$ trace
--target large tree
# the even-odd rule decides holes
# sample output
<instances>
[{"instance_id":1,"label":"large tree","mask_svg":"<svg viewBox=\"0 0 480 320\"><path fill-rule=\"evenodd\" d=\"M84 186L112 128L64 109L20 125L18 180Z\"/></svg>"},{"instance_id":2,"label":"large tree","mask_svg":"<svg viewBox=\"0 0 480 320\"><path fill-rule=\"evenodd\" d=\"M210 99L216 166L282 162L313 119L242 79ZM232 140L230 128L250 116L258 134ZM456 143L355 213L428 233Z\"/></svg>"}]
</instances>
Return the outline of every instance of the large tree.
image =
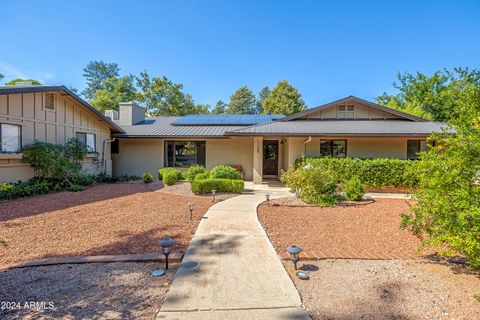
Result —
<instances>
[{"instance_id":1,"label":"large tree","mask_svg":"<svg viewBox=\"0 0 480 320\"><path fill-rule=\"evenodd\" d=\"M94 99L95 95L98 90L105 89L105 81L114 78L118 78L120 69L117 63L109 63L102 61L104 60L96 61L95 60L89 62L83 70L84 72L83 76L85 77L87 83L87 87L83 90L81 94L89 101Z\"/></svg>"},{"instance_id":2,"label":"large tree","mask_svg":"<svg viewBox=\"0 0 480 320\"><path fill-rule=\"evenodd\" d=\"M174 83L166 77L150 77L146 70L137 77L137 86L139 87L140 91L137 97L138 99L146 109L149 116L157 116L161 115L170 116L178 116L190 114L203 114L208 113L208 105L196 105L193 100L192 96L183 92L183 85Z\"/></svg>"},{"instance_id":3,"label":"large tree","mask_svg":"<svg viewBox=\"0 0 480 320\"><path fill-rule=\"evenodd\" d=\"M258 94L258 96L256 104L256 113L262 113L265 100L267 99L271 91L268 86L266 86L262 88Z\"/></svg>"},{"instance_id":4,"label":"large tree","mask_svg":"<svg viewBox=\"0 0 480 320\"><path fill-rule=\"evenodd\" d=\"M38 80L32 79L27 79L17 78L12 80L11 80L5 83L5 85L14 85L18 82L30 82L37 85L41 85L41 84Z\"/></svg>"},{"instance_id":5,"label":"large tree","mask_svg":"<svg viewBox=\"0 0 480 320\"><path fill-rule=\"evenodd\" d=\"M246 86L242 86L234 92L234 94L230 97L230 101L226 110L226 113L231 114L254 114L255 112L256 100L255 96L251 90Z\"/></svg>"},{"instance_id":6,"label":"large tree","mask_svg":"<svg viewBox=\"0 0 480 320\"><path fill-rule=\"evenodd\" d=\"M446 121L457 116L455 110L457 109L460 95L465 88L469 86L480 87L480 71L475 69L471 70L467 68L455 68L451 71L447 70L436 71L431 76L418 72L414 74L407 73L401 74L397 74L397 82L393 83L394 88L399 92L395 94L389 94L385 93L377 98L378 103L391 107L395 109L436 121Z\"/></svg>"},{"instance_id":7,"label":"large tree","mask_svg":"<svg viewBox=\"0 0 480 320\"><path fill-rule=\"evenodd\" d=\"M1 82L4 78L4 76L1 72L0 74L0 80Z\"/></svg>"},{"instance_id":8,"label":"large tree","mask_svg":"<svg viewBox=\"0 0 480 320\"><path fill-rule=\"evenodd\" d=\"M450 125L455 131L441 133L431 136L430 141L436 143L426 152L421 154L420 159L414 167L414 173L419 179L419 185L414 194L416 201L412 208L413 215L403 215L403 226L408 227L423 240L423 243L441 249L440 253L451 254L461 253L467 257L471 266L480 266L480 135L480 88L474 85L466 86L458 95L454 112L457 116L450 119Z\"/></svg>"},{"instance_id":9,"label":"large tree","mask_svg":"<svg viewBox=\"0 0 480 320\"><path fill-rule=\"evenodd\" d=\"M220 101L217 101L215 106L210 113L218 115L219 114L224 114L226 111L227 106L223 101L219 100Z\"/></svg>"},{"instance_id":10,"label":"large tree","mask_svg":"<svg viewBox=\"0 0 480 320\"><path fill-rule=\"evenodd\" d=\"M135 78L131 75L120 77L121 78L112 77L103 81L101 85L102 89L96 90L94 97L90 102L95 108L102 111L111 109L118 110L118 106L120 102L123 102L135 100L137 98L137 94L136 89L133 83Z\"/></svg>"},{"instance_id":11,"label":"large tree","mask_svg":"<svg viewBox=\"0 0 480 320\"><path fill-rule=\"evenodd\" d=\"M271 92L265 100L263 104L263 113L268 114L277 114L290 115L301 111L305 109L305 104L301 97L301 95L296 88L289 84L287 80L281 80L272 90Z\"/></svg>"}]
</instances>

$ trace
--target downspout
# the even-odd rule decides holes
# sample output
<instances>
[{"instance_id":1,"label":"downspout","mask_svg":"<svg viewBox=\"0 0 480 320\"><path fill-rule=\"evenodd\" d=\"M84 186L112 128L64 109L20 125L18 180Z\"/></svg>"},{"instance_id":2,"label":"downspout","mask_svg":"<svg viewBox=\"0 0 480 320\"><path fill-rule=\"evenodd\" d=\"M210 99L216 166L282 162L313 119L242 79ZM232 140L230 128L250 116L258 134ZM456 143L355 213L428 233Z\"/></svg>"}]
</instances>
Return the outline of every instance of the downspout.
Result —
<instances>
[{"instance_id":1,"label":"downspout","mask_svg":"<svg viewBox=\"0 0 480 320\"><path fill-rule=\"evenodd\" d=\"M103 169L103 173L106 174L106 162L105 155L106 145L107 143L111 143L115 141L116 140L115 136L114 138L105 140L103 143L102 155Z\"/></svg>"},{"instance_id":2,"label":"downspout","mask_svg":"<svg viewBox=\"0 0 480 320\"><path fill-rule=\"evenodd\" d=\"M312 138L310 135L307 140L306 138L305 142L304 140L303 153L303 157L305 157L306 153L306 144L310 142L311 142Z\"/></svg>"}]
</instances>

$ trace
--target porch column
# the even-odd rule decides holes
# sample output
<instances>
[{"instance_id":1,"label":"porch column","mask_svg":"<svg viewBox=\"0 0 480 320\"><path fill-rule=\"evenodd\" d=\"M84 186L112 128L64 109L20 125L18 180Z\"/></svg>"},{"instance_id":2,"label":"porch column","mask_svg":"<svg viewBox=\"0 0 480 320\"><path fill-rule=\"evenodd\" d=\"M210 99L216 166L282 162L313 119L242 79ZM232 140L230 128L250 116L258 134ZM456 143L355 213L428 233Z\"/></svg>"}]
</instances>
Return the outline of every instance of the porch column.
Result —
<instances>
[{"instance_id":1,"label":"porch column","mask_svg":"<svg viewBox=\"0 0 480 320\"><path fill-rule=\"evenodd\" d=\"M254 184L261 184L263 179L262 180L263 170L263 160L262 162L263 154L263 137L254 137L254 144L253 165L253 180Z\"/></svg>"}]
</instances>

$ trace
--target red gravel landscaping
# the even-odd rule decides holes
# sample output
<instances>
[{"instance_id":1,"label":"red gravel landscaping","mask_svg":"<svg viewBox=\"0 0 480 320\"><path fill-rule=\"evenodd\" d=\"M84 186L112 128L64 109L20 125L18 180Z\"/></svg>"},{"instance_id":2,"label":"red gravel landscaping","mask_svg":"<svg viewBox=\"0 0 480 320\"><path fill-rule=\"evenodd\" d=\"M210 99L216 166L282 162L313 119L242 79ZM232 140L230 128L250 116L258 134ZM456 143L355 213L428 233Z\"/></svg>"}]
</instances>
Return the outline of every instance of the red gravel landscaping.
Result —
<instances>
[{"instance_id":1,"label":"red gravel landscaping","mask_svg":"<svg viewBox=\"0 0 480 320\"><path fill-rule=\"evenodd\" d=\"M40 258L92 255L106 255L140 253L159 252L158 240L166 236L174 238L177 243L175 250L185 250L189 243L200 219L212 204L210 197L167 193L161 190L161 183L145 184L140 181L130 183L104 184L93 186L82 192L62 192L0 203L0 264L5 264ZM194 219L190 222L187 205L190 201L195 204Z\"/></svg>"},{"instance_id":2,"label":"red gravel landscaping","mask_svg":"<svg viewBox=\"0 0 480 320\"><path fill-rule=\"evenodd\" d=\"M408 231L400 229L400 214L409 212L409 205L406 200L390 199L378 199L372 203L353 206L319 207L289 205L293 201L286 198L271 201L271 206L262 203L258 211L259 218L278 253L286 258L285 252L287 245L296 244L304 249L303 258L315 259L320 258L396 259L410 258L415 256L419 240Z\"/></svg>"}]
</instances>

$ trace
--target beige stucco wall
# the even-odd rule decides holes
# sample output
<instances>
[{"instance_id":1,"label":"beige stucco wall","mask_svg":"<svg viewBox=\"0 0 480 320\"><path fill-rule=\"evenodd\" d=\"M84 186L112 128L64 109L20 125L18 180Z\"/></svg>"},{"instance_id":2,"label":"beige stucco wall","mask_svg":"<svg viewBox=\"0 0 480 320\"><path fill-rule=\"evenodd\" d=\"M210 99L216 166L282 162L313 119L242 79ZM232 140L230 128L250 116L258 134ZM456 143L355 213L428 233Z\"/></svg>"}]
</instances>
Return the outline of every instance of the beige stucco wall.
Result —
<instances>
[{"instance_id":1,"label":"beige stucco wall","mask_svg":"<svg viewBox=\"0 0 480 320\"><path fill-rule=\"evenodd\" d=\"M113 175L117 176L126 174L140 176L146 171L152 172L155 176L158 169L164 167L164 140L159 138L143 139L131 138L133 139L119 139L119 154L112 154L113 166ZM218 165L241 165L245 173L245 179L249 180L253 179L253 138L234 138L230 139L196 139L206 141L206 168L210 169ZM170 140L193 140L191 139L167 139Z\"/></svg>"},{"instance_id":2,"label":"beige stucco wall","mask_svg":"<svg viewBox=\"0 0 480 320\"><path fill-rule=\"evenodd\" d=\"M35 93L0 95L0 123L21 125L21 134L22 146L30 144L37 140L57 144L64 144L69 138L74 137L76 132L96 133L96 149L99 154L97 164L93 164L90 157L84 162L84 171L90 173L100 173L103 165L102 150L104 141L110 138L110 130L106 123L93 113L67 95L57 92L55 96L55 105L54 110L44 109L43 104L43 93ZM10 182L29 179L33 174L32 168L21 160L21 154L0 154L0 181L6 181ZM105 152L105 159L110 161L110 147L108 143Z\"/></svg>"}]
</instances>

